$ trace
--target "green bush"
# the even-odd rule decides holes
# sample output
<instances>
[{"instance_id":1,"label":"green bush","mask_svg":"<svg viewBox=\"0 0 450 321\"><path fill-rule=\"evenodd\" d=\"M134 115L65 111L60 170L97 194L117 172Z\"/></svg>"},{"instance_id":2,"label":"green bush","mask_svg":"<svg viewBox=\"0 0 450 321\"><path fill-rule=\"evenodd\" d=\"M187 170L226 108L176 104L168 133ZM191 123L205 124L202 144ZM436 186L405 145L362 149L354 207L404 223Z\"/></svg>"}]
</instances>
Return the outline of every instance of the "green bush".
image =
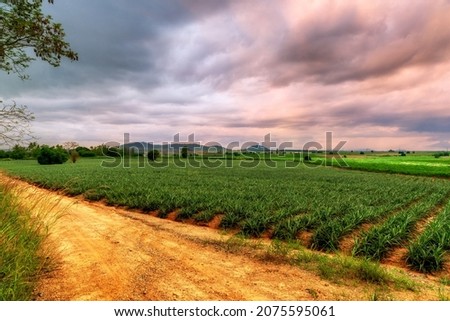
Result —
<instances>
[{"instance_id":1,"label":"green bush","mask_svg":"<svg viewBox=\"0 0 450 321\"><path fill-rule=\"evenodd\" d=\"M181 150L181 157L185 159L188 157L188 149L187 147L183 147Z\"/></svg>"},{"instance_id":2,"label":"green bush","mask_svg":"<svg viewBox=\"0 0 450 321\"><path fill-rule=\"evenodd\" d=\"M0 150L0 159L10 158L10 152L2 150Z\"/></svg>"},{"instance_id":3,"label":"green bush","mask_svg":"<svg viewBox=\"0 0 450 321\"><path fill-rule=\"evenodd\" d=\"M17 160L21 159L25 159L26 154L26 150L25 148L18 145L15 145L12 150L10 154L10 158Z\"/></svg>"},{"instance_id":4,"label":"green bush","mask_svg":"<svg viewBox=\"0 0 450 321\"><path fill-rule=\"evenodd\" d=\"M149 161L156 161L160 156L160 152L157 150L149 150L147 156Z\"/></svg>"},{"instance_id":5,"label":"green bush","mask_svg":"<svg viewBox=\"0 0 450 321\"><path fill-rule=\"evenodd\" d=\"M43 146L40 151L37 158L38 163L42 165L58 164L62 164L66 162L69 158L69 154L65 150L61 148L57 148L53 147Z\"/></svg>"},{"instance_id":6,"label":"green bush","mask_svg":"<svg viewBox=\"0 0 450 321\"><path fill-rule=\"evenodd\" d=\"M440 158L442 156L449 156L449 152L439 152L432 155L436 158Z\"/></svg>"},{"instance_id":7,"label":"green bush","mask_svg":"<svg viewBox=\"0 0 450 321\"><path fill-rule=\"evenodd\" d=\"M75 149L78 153L80 157L95 157L96 155L96 153L88 148L80 146Z\"/></svg>"}]
</instances>

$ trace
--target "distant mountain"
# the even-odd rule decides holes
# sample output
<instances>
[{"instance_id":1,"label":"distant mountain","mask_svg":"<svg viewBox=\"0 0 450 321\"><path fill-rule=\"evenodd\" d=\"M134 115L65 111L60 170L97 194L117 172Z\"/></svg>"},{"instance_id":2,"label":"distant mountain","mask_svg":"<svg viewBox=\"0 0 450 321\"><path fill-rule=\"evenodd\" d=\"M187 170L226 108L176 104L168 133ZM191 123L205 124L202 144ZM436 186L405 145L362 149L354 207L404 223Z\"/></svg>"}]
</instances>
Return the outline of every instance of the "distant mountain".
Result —
<instances>
[{"instance_id":1,"label":"distant mountain","mask_svg":"<svg viewBox=\"0 0 450 321\"><path fill-rule=\"evenodd\" d=\"M151 143L145 142L133 142L125 144L124 144L119 147L128 150L133 150L138 153L142 153L152 149L155 149L156 145L155 146Z\"/></svg>"},{"instance_id":2,"label":"distant mountain","mask_svg":"<svg viewBox=\"0 0 450 321\"><path fill-rule=\"evenodd\" d=\"M155 144L148 142L132 142L125 144L121 145L120 147L125 149L132 150L136 153L143 154L150 150L157 150L164 153L180 153L183 147L187 147L189 152L192 153L198 152L205 153L207 152L212 153L222 153L227 150L221 146L207 146L198 144L188 143L181 143L159 144Z\"/></svg>"},{"instance_id":3,"label":"distant mountain","mask_svg":"<svg viewBox=\"0 0 450 321\"><path fill-rule=\"evenodd\" d=\"M262 145L258 144L242 149L242 151L251 152L269 152L270 150L270 149Z\"/></svg>"}]
</instances>

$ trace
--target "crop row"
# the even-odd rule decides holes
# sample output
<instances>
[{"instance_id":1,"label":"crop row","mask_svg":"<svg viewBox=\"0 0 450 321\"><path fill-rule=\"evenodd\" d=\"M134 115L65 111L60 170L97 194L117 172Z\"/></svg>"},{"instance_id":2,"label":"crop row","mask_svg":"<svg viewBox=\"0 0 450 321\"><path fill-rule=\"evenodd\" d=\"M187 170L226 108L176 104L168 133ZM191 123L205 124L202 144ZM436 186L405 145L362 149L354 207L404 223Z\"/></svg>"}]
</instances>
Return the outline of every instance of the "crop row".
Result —
<instances>
[{"instance_id":1,"label":"crop row","mask_svg":"<svg viewBox=\"0 0 450 321\"><path fill-rule=\"evenodd\" d=\"M432 222L428 225L420 236L408 247L407 262L412 268L422 272L432 272L442 269L445 261L446 251L450 250L450 201L446 206Z\"/></svg>"},{"instance_id":2,"label":"crop row","mask_svg":"<svg viewBox=\"0 0 450 321\"><path fill-rule=\"evenodd\" d=\"M425 217L439 204L447 197L443 190L427 196L422 202L419 202L410 207L404 209L395 215L390 216L386 221L379 225L377 225L361 235L355 242L353 250L353 255L366 257L370 259L379 260L383 259L394 247L402 245L408 238L414 230L417 222Z\"/></svg>"}]
</instances>

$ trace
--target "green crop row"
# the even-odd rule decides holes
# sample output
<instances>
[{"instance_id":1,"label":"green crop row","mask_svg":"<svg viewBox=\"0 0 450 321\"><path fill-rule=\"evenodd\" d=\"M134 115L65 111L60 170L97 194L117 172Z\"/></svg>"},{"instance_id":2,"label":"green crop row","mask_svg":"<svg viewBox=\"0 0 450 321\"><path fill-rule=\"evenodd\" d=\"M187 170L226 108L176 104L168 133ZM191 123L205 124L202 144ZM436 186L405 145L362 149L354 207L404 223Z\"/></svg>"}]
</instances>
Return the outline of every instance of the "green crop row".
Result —
<instances>
[{"instance_id":1,"label":"green crop row","mask_svg":"<svg viewBox=\"0 0 450 321\"><path fill-rule=\"evenodd\" d=\"M428 225L420 236L408 247L407 262L412 268L422 272L431 272L441 270L445 262L445 257L446 251L450 250L450 201L437 217Z\"/></svg>"},{"instance_id":2,"label":"green crop row","mask_svg":"<svg viewBox=\"0 0 450 321\"><path fill-rule=\"evenodd\" d=\"M427 195L422 202L417 202L412 206L404 209L395 215L390 216L383 224L377 225L365 232L356 240L352 253L356 256L363 256L370 259L377 260L383 259L389 252L394 247L402 245L410 235L418 221L426 216L436 206L444 200L447 195L442 191Z\"/></svg>"}]
</instances>

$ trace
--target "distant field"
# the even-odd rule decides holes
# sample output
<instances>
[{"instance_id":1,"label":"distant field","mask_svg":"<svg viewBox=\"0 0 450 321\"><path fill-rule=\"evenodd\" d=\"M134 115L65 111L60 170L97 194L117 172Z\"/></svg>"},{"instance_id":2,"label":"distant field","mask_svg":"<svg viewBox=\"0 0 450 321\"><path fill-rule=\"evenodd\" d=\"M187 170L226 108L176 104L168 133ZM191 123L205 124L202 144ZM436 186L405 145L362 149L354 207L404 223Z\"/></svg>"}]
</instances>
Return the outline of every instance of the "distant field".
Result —
<instances>
[{"instance_id":1,"label":"distant field","mask_svg":"<svg viewBox=\"0 0 450 321\"><path fill-rule=\"evenodd\" d=\"M396 154L391 155L387 154L379 155L372 155L369 153L365 155L347 155L343 159L348 165L350 169L378 172L395 173L413 175L443 177L450 177L450 156L435 158L432 154L424 155L414 155L400 156ZM316 161L322 162L323 158L316 157Z\"/></svg>"},{"instance_id":2,"label":"distant field","mask_svg":"<svg viewBox=\"0 0 450 321\"><path fill-rule=\"evenodd\" d=\"M450 231L442 226L448 223L449 212L450 181L444 179L340 170L329 167L310 168L302 164L290 169L283 166L270 167L263 163L256 166L246 167L239 166L239 160L216 167L199 166L182 168L170 162L167 167L157 168L149 166L140 169L136 160L131 160L129 168L120 167L110 168L100 167L101 159L81 159L77 164L41 166L34 161L10 161L0 162L0 168L15 176L49 189L62 190L71 195L81 195L90 200L103 200L112 205L117 205L154 213L161 217L176 213L177 219L205 223L220 215L222 228L236 230L247 236L256 237L267 236L284 240L308 237L306 241L311 248L326 251L343 250L350 237L356 240L349 251L354 255L383 261L394 249L400 247L409 247L408 264L422 271L440 270L450 246ZM397 168L439 168L447 166L448 158L435 159L428 156L407 157L346 158L350 166ZM429 242L430 236L417 236L416 230L419 225L423 232L440 238L440 244ZM439 222L422 226L427 219Z\"/></svg>"}]
</instances>

